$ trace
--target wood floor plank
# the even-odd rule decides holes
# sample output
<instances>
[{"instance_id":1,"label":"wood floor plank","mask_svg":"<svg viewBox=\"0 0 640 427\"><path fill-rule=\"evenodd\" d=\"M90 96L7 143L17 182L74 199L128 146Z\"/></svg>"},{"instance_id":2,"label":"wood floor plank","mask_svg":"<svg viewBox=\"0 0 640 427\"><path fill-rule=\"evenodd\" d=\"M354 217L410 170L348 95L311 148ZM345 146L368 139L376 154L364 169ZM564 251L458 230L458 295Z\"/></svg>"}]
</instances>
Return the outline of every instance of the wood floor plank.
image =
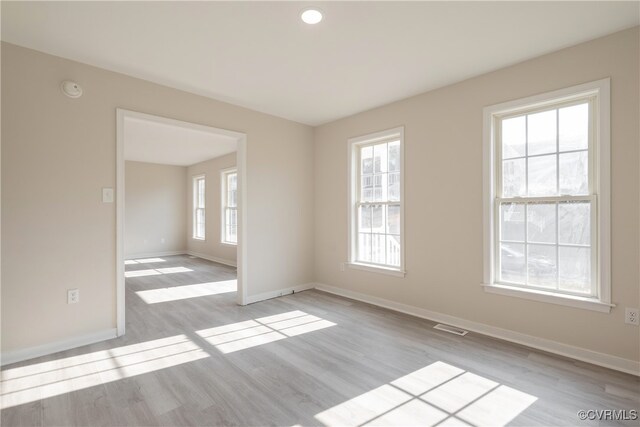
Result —
<instances>
[{"instance_id":1,"label":"wood floor plank","mask_svg":"<svg viewBox=\"0 0 640 427\"><path fill-rule=\"evenodd\" d=\"M599 409L640 410L640 378L473 333L461 337L432 329L435 323L318 291L307 291L242 307L235 304L236 292L195 296L193 285L236 279L236 269L190 256L173 256L127 264L126 271L137 273L126 279L127 334L123 337L3 367L3 393L10 404L0 414L2 426L190 426L323 425L342 419L354 425L407 423L423 425L550 425L639 425L635 420L580 421L577 417L578 410ZM152 295L162 295L161 302L150 303ZM78 362L89 355L96 360Z\"/></svg>"}]
</instances>

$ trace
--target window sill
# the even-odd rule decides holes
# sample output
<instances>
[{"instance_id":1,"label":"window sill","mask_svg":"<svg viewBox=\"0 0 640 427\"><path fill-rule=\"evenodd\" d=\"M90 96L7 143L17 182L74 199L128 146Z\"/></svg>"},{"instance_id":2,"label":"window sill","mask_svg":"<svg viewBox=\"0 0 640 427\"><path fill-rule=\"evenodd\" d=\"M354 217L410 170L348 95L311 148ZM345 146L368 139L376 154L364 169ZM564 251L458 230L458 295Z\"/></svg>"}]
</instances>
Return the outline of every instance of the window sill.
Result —
<instances>
[{"instance_id":1,"label":"window sill","mask_svg":"<svg viewBox=\"0 0 640 427\"><path fill-rule=\"evenodd\" d=\"M205 241L206 239L204 238L192 237L192 240L201 241Z\"/></svg>"},{"instance_id":2,"label":"window sill","mask_svg":"<svg viewBox=\"0 0 640 427\"><path fill-rule=\"evenodd\" d=\"M377 273L389 275L397 277L405 277L406 272L402 270L398 269L388 268L366 264L352 262L347 264L348 267L353 269L372 272Z\"/></svg>"},{"instance_id":3,"label":"window sill","mask_svg":"<svg viewBox=\"0 0 640 427\"><path fill-rule=\"evenodd\" d=\"M237 247L237 243L221 242L220 241L220 245L225 246L233 247Z\"/></svg>"},{"instance_id":4,"label":"window sill","mask_svg":"<svg viewBox=\"0 0 640 427\"><path fill-rule=\"evenodd\" d=\"M497 284L482 284L486 292L543 302L596 311L606 313L610 313L611 308L616 306L593 298L556 294L539 290L527 289Z\"/></svg>"}]
</instances>

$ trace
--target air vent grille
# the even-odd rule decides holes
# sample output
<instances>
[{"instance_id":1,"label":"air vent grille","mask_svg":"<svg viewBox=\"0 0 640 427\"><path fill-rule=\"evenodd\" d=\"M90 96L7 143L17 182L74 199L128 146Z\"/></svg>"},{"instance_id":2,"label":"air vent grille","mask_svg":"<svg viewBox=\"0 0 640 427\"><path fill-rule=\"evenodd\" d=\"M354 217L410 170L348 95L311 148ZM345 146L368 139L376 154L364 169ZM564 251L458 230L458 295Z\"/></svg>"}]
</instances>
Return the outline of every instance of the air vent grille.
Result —
<instances>
[{"instance_id":1,"label":"air vent grille","mask_svg":"<svg viewBox=\"0 0 640 427\"><path fill-rule=\"evenodd\" d=\"M434 326L434 329L436 329L450 333L460 336L465 336L468 332L468 331L455 327L448 325L442 324L438 324Z\"/></svg>"}]
</instances>

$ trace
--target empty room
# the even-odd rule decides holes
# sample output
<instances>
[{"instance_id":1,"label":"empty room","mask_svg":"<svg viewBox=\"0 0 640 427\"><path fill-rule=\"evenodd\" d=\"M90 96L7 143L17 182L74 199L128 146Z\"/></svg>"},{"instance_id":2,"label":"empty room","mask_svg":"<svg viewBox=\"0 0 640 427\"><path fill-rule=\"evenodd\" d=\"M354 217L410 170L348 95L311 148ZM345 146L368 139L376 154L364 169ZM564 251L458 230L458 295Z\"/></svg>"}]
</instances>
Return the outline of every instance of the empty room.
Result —
<instances>
[{"instance_id":1,"label":"empty room","mask_svg":"<svg viewBox=\"0 0 640 427\"><path fill-rule=\"evenodd\" d=\"M315 1L122 1L1 1L0 132L0 422L2 426L640 426L640 1Z\"/></svg>"}]
</instances>

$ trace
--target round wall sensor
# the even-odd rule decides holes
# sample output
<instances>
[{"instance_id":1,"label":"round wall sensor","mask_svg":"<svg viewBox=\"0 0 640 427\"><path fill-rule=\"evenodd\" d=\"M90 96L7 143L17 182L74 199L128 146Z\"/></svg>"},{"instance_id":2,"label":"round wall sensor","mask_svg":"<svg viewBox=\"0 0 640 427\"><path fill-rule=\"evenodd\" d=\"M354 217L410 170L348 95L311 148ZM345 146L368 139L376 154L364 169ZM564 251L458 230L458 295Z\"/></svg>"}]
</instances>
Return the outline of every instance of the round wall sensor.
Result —
<instances>
[{"instance_id":1,"label":"round wall sensor","mask_svg":"<svg viewBox=\"0 0 640 427\"><path fill-rule=\"evenodd\" d=\"M71 81L64 81L61 86L63 93L67 96L71 98L79 98L83 93L83 91L80 85L75 82Z\"/></svg>"}]
</instances>

